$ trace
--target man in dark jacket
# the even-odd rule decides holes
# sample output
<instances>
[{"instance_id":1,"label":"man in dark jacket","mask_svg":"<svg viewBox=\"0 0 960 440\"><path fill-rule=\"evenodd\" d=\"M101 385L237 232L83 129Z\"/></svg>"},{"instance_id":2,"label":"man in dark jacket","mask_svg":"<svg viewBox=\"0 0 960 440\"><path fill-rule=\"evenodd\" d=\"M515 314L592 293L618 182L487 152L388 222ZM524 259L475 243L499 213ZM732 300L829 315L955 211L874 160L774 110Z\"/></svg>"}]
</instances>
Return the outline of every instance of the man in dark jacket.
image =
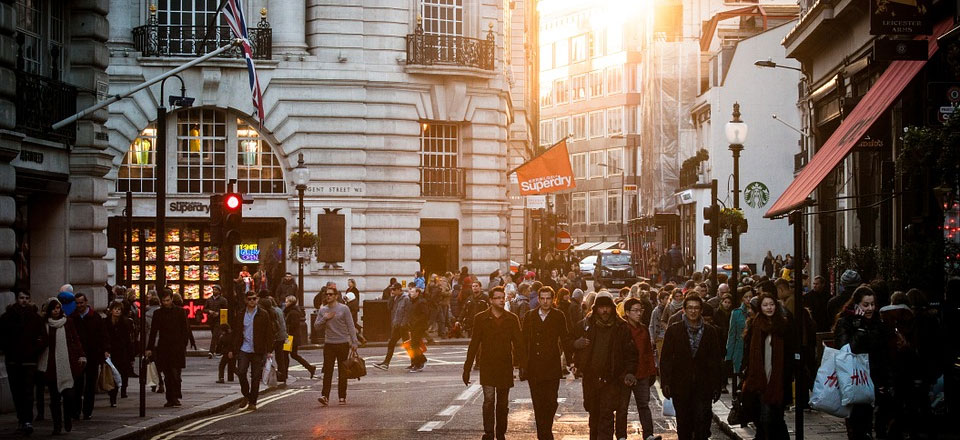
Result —
<instances>
[{"instance_id":1,"label":"man in dark jacket","mask_svg":"<svg viewBox=\"0 0 960 440\"><path fill-rule=\"evenodd\" d=\"M812 290L804 294L804 303L810 311L812 317L816 324L816 332L830 332L835 320L835 316L828 316L828 306L831 296L825 277L817 275L813 280Z\"/></svg>"},{"instance_id":2,"label":"man in dark jacket","mask_svg":"<svg viewBox=\"0 0 960 440\"><path fill-rule=\"evenodd\" d=\"M561 360L561 353L565 353L570 357L570 341L565 318L562 312L553 308L553 289L546 286L539 291L539 308L528 312L523 322L523 339L525 346L524 362L520 370L520 380L528 379L535 416L538 440L553 440L552 430L553 421L556 414L559 383L563 376Z\"/></svg>"},{"instance_id":3,"label":"man in dark jacket","mask_svg":"<svg viewBox=\"0 0 960 440\"><path fill-rule=\"evenodd\" d=\"M240 408L255 411L263 369L267 358L272 357L276 332L274 328L272 311L258 307L258 298L255 292L249 291L245 297L246 305L237 322L230 326L235 329L235 338L228 356L232 358L236 355L238 359L238 370L241 392L245 398L240 404ZM247 374L249 368L251 370L249 380Z\"/></svg>"},{"instance_id":4,"label":"man in dark jacket","mask_svg":"<svg viewBox=\"0 0 960 440\"><path fill-rule=\"evenodd\" d=\"M828 301L827 312L827 318L829 322L829 327L832 329L839 313L841 312L844 306L851 296L856 288L862 284L861 276L856 271L848 269L841 274L840 282L842 290Z\"/></svg>"},{"instance_id":5,"label":"man in dark jacket","mask_svg":"<svg viewBox=\"0 0 960 440\"><path fill-rule=\"evenodd\" d=\"M298 353L298 347L302 342L301 329L304 319L304 313L299 306L296 296L290 295L286 297L286 304L283 310L286 327L288 333L293 335L292 347L289 357L298 362L309 371L312 379L316 371L316 367L311 364Z\"/></svg>"},{"instance_id":6,"label":"man in dark jacket","mask_svg":"<svg viewBox=\"0 0 960 440\"><path fill-rule=\"evenodd\" d=\"M427 359L419 349L420 345L420 341L426 337L429 324L430 312L430 308L428 302L420 288L414 286L409 289L410 301L410 336L411 346L414 347L415 356L411 361L411 372L421 372Z\"/></svg>"},{"instance_id":7,"label":"man in dark jacket","mask_svg":"<svg viewBox=\"0 0 960 440\"><path fill-rule=\"evenodd\" d=\"M686 296L683 303L683 315L681 321L673 324L666 330L660 362L661 385L664 396L673 400L677 415L677 431L679 440L705 439L709 437L712 420L711 401L715 402L719 399L723 380L722 369L722 351L719 332L702 318L703 300L695 292Z\"/></svg>"},{"instance_id":8,"label":"man in dark jacket","mask_svg":"<svg viewBox=\"0 0 960 440\"><path fill-rule=\"evenodd\" d=\"M207 316L207 323L211 326L212 337L208 357L212 358L214 353L222 352L218 349L217 344L220 338L221 323L220 319L221 310L226 310L229 317L229 306L227 300L221 295L221 287L218 285L212 285L213 294L205 301L204 311Z\"/></svg>"},{"instance_id":9,"label":"man in dark jacket","mask_svg":"<svg viewBox=\"0 0 960 440\"><path fill-rule=\"evenodd\" d=\"M489 309L489 304L488 296L483 293L481 281L473 281L471 295L462 304L461 312L459 320L465 332L472 335L472 329L474 325L474 319L477 314Z\"/></svg>"},{"instance_id":10,"label":"man in dark jacket","mask_svg":"<svg viewBox=\"0 0 960 440\"><path fill-rule=\"evenodd\" d=\"M614 414L621 400L621 391L624 385L633 386L637 381L635 374L637 369L638 355L631 333L625 321L617 316L612 296L607 291L598 294L594 303L592 313L578 323L575 330L579 338L574 342L575 356L575 367L583 376L583 394L584 408L589 414L590 439L608 439L614 436Z\"/></svg>"},{"instance_id":11,"label":"man in dark jacket","mask_svg":"<svg viewBox=\"0 0 960 440\"><path fill-rule=\"evenodd\" d=\"M293 274L287 271L275 290L275 297L278 304L283 304L287 297L292 295L297 297L298 291L298 286L293 278Z\"/></svg>"},{"instance_id":12,"label":"man in dark jacket","mask_svg":"<svg viewBox=\"0 0 960 440\"><path fill-rule=\"evenodd\" d=\"M374 367L385 371L389 369L389 364L393 356L396 345L400 340L405 339L409 336L410 300L410 296L402 292L402 288L400 283L394 283L392 290L392 295L389 301L389 307L391 319L391 335L388 343L386 355L383 362L374 364Z\"/></svg>"},{"instance_id":13,"label":"man in dark jacket","mask_svg":"<svg viewBox=\"0 0 960 440\"><path fill-rule=\"evenodd\" d=\"M507 428L507 418L509 399L509 391L513 384L513 366L524 365L521 330L519 320L516 315L504 310L505 295L502 285L491 289L489 309L476 315L471 339L463 369L462 378L465 385L469 385L471 372L475 360L479 360L480 382L483 388L484 400L482 407L484 431L483 440L504 439Z\"/></svg>"},{"instance_id":14,"label":"man in dark jacket","mask_svg":"<svg viewBox=\"0 0 960 440\"><path fill-rule=\"evenodd\" d=\"M29 436L33 431L33 402L37 361L47 344L45 336L46 331L44 321L39 315L36 306L31 303L29 292L22 291L17 294L17 301L7 307L6 311L0 318L0 349L4 353L7 372L18 420L18 431Z\"/></svg>"},{"instance_id":15,"label":"man in dark jacket","mask_svg":"<svg viewBox=\"0 0 960 440\"><path fill-rule=\"evenodd\" d=\"M185 310L174 305L173 298L173 291L169 288L164 288L160 294L161 302L161 307L154 312L147 346L146 357L153 358L158 370L162 374L166 392L166 400L165 407L181 407L181 372L186 362L186 349L189 339L188 334L189 330ZM157 356L152 356L155 350Z\"/></svg>"},{"instance_id":16,"label":"man in dark jacket","mask_svg":"<svg viewBox=\"0 0 960 440\"><path fill-rule=\"evenodd\" d=\"M92 416L96 392L97 381L100 367L109 355L110 346L104 319L89 305L89 301L85 294L78 292L75 296L76 308L69 318L73 321L87 357L87 362L81 375L76 378L74 388L75 410L82 410L84 420L89 420Z\"/></svg>"}]
</instances>

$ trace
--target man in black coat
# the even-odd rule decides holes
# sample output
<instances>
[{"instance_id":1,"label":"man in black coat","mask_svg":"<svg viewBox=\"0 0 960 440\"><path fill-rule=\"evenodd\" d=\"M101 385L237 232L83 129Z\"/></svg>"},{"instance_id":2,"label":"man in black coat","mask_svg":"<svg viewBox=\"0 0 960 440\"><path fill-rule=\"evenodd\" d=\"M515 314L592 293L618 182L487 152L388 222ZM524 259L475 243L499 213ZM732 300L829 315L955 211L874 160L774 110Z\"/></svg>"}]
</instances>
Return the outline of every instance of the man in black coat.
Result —
<instances>
[{"instance_id":1,"label":"man in black coat","mask_svg":"<svg viewBox=\"0 0 960 440\"><path fill-rule=\"evenodd\" d=\"M510 389L513 385L513 366L524 365L521 330L518 317L504 309L505 295L502 285L490 290L490 308L476 315L471 339L463 369L462 378L465 385L469 385L471 370L475 361L479 356L480 382L483 388L484 400L482 407L484 431L483 440L504 439L507 428L507 419Z\"/></svg>"},{"instance_id":2,"label":"man in black coat","mask_svg":"<svg viewBox=\"0 0 960 440\"><path fill-rule=\"evenodd\" d=\"M166 402L164 407L181 407L181 370L185 368L189 329L187 325L186 312L183 308L174 306L173 293L170 288L165 288L160 292L161 307L154 312L145 356L153 359L164 380Z\"/></svg>"},{"instance_id":3,"label":"man in black coat","mask_svg":"<svg viewBox=\"0 0 960 440\"><path fill-rule=\"evenodd\" d=\"M606 439L613 438L615 431L614 416L621 399L621 391L624 385L631 386L636 384L637 379L634 375L637 369L638 353L631 333L626 322L617 316L614 301L608 292L598 294L594 303L592 313L577 324L575 331L579 337L573 344L575 351L575 367L583 376L583 394L584 408L589 414L590 439Z\"/></svg>"},{"instance_id":4,"label":"man in black coat","mask_svg":"<svg viewBox=\"0 0 960 440\"><path fill-rule=\"evenodd\" d=\"M234 341L228 355L231 359L236 355L238 359L238 370L241 392L245 398L239 406L254 412L257 408L257 402L263 369L267 358L272 356L276 332L274 328L272 311L258 307L258 298L255 292L251 291L245 295L246 307L237 315L235 322L231 324L235 334ZM249 380L247 374L249 368L251 370Z\"/></svg>"},{"instance_id":5,"label":"man in black coat","mask_svg":"<svg viewBox=\"0 0 960 440\"><path fill-rule=\"evenodd\" d=\"M31 303L29 292L22 291L17 294L17 301L7 307L6 311L0 318L0 349L4 353L7 372L18 420L18 431L28 435L32 434L33 402L37 359L47 345L45 323L38 313L36 306Z\"/></svg>"},{"instance_id":6,"label":"man in black coat","mask_svg":"<svg viewBox=\"0 0 960 440\"><path fill-rule=\"evenodd\" d=\"M539 308L528 312L523 322L523 340L525 344L524 362L520 370L520 380L526 379L529 384L539 440L553 440L552 430L553 421L556 414L559 383L563 376L561 360L561 353L566 353L570 359L570 340L564 314L553 307L554 292L551 287L545 286L539 290Z\"/></svg>"},{"instance_id":7,"label":"man in black coat","mask_svg":"<svg viewBox=\"0 0 960 440\"><path fill-rule=\"evenodd\" d=\"M216 284L212 286L212 296L205 301L204 311L207 316L207 323L211 328L211 340L208 357L212 358L214 353L222 352L222 349L218 349L217 344L220 339L221 321L221 310L226 310L227 316L229 316L229 305L227 299L222 296L221 292L222 290L220 286Z\"/></svg>"},{"instance_id":8,"label":"man in black coat","mask_svg":"<svg viewBox=\"0 0 960 440\"><path fill-rule=\"evenodd\" d=\"M677 416L677 431L679 440L705 439L709 437L712 420L711 401L715 402L719 399L723 382L722 366L723 350L719 333L714 326L706 323L702 317L703 301L696 293L686 295L683 304L683 316L680 322L675 323L668 328L665 333L660 364L661 383L664 396L673 400Z\"/></svg>"},{"instance_id":9,"label":"man in black coat","mask_svg":"<svg viewBox=\"0 0 960 440\"><path fill-rule=\"evenodd\" d=\"M89 305L89 301L85 294L78 292L75 296L76 308L70 317L74 324L81 341L87 360L83 373L75 379L74 391L75 409L82 410L84 420L89 420L92 416L96 392L96 388L100 367L109 355L110 347L109 339L103 318Z\"/></svg>"}]
</instances>

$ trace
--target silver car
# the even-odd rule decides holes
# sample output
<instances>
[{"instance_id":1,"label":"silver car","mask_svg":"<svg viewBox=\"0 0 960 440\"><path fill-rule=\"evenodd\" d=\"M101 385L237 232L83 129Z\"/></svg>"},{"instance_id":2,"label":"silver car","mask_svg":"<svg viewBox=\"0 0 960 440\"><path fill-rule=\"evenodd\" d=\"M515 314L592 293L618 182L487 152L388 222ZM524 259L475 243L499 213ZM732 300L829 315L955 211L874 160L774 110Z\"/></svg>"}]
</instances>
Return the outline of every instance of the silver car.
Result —
<instances>
[{"instance_id":1,"label":"silver car","mask_svg":"<svg viewBox=\"0 0 960 440\"><path fill-rule=\"evenodd\" d=\"M591 255L582 259L579 263L580 270L582 275L585 279L592 279L597 259L597 255Z\"/></svg>"}]
</instances>

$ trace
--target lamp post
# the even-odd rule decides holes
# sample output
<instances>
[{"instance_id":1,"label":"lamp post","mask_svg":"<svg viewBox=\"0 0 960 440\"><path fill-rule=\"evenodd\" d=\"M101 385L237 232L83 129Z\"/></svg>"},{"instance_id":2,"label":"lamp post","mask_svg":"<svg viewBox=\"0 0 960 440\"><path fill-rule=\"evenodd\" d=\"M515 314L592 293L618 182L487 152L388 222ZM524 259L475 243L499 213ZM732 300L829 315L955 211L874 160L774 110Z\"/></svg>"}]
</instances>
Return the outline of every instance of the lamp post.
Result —
<instances>
[{"instance_id":1,"label":"lamp post","mask_svg":"<svg viewBox=\"0 0 960 440\"><path fill-rule=\"evenodd\" d=\"M748 128L746 124L740 120L740 105L734 102L733 109L733 119L725 125L725 131L726 137L729 143L729 148L732 153L733 161L733 191L734 195L733 206L734 210L739 210L740 206L739 167L739 161L740 153L744 148L743 144L746 139ZM728 283L731 291L736 295L740 273L740 236L739 225L734 225L731 230L733 236L732 255L732 274Z\"/></svg>"},{"instance_id":2,"label":"lamp post","mask_svg":"<svg viewBox=\"0 0 960 440\"><path fill-rule=\"evenodd\" d=\"M620 193L621 199L619 208L621 217L619 231L619 239L624 240L624 193L625 177L625 173L624 169L616 166L603 163L599 163L596 165L611 169L615 172L619 172L621 176L621 184Z\"/></svg>"},{"instance_id":3,"label":"lamp post","mask_svg":"<svg viewBox=\"0 0 960 440\"><path fill-rule=\"evenodd\" d=\"M296 188L298 195L299 208L298 227L298 236L299 238L297 247L298 265L298 285L297 296L298 304L304 307L304 278L303 271L304 259L302 253L302 243L304 231L304 194L306 189L306 185L309 180L309 171L304 165L303 153L301 151L298 156L297 166L294 170L296 181Z\"/></svg>"}]
</instances>

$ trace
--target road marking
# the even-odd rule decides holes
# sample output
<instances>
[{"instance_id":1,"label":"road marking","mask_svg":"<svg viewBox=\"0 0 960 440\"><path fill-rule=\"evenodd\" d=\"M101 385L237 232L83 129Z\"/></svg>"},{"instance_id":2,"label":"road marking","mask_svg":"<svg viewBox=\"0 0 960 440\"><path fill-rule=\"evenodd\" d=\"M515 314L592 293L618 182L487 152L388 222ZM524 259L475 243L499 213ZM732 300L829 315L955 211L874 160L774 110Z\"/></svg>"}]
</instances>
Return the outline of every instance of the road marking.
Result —
<instances>
[{"instance_id":1,"label":"road marking","mask_svg":"<svg viewBox=\"0 0 960 440\"><path fill-rule=\"evenodd\" d=\"M458 396L454 400L469 400L473 398L482 388L480 384L472 384Z\"/></svg>"},{"instance_id":2,"label":"road marking","mask_svg":"<svg viewBox=\"0 0 960 440\"><path fill-rule=\"evenodd\" d=\"M458 412L462 407L462 405L450 405L440 412L436 414L438 415L436 416L443 416L447 417L452 416Z\"/></svg>"},{"instance_id":3,"label":"road marking","mask_svg":"<svg viewBox=\"0 0 960 440\"><path fill-rule=\"evenodd\" d=\"M512 403L517 404L532 404L532 398L519 398L513 400ZM565 397L558 397L557 400L558 403L563 403L567 400L566 399Z\"/></svg>"},{"instance_id":4,"label":"road marking","mask_svg":"<svg viewBox=\"0 0 960 440\"><path fill-rule=\"evenodd\" d=\"M421 426L418 430L418 432L428 432L432 431L437 428L441 427L444 423L440 421L430 421Z\"/></svg>"},{"instance_id":5,"label":"road marking","mask_svg":"<svg viewBox=\"0 0 960 440\"><path fill-rule=\"evenodd\" d=\"M229 413L216 416L210 416L186 425L176 430L160 434L152 437L152 440L169 440L181 435L198 430L214 423L248 413L248 411L238 408ZM267 397L258 402L258 409L264 407L270 403L306 391L303 389L289 389L278 394Z\"/></svg>"}]
</instances>

